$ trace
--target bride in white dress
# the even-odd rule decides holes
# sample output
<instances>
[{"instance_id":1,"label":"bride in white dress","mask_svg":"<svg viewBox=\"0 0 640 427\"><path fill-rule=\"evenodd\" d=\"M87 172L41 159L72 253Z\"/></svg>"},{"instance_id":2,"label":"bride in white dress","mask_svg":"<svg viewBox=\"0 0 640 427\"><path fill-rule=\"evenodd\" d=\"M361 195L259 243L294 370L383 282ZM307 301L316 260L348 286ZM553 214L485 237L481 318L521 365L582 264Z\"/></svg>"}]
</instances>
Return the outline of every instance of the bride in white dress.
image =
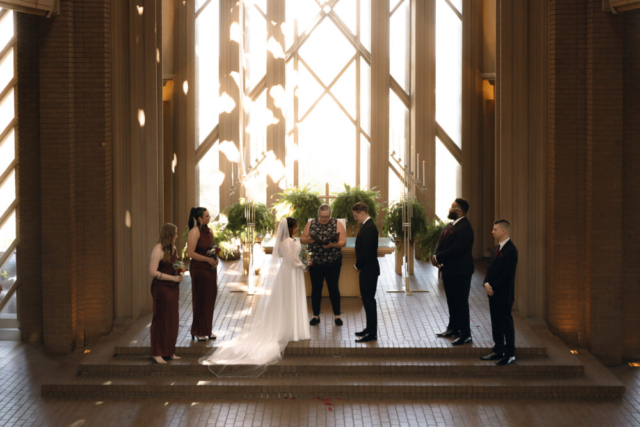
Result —
<instances>
[{"instance_id":1,"label":"bride in white dress","mask_svg":"<svg viewBox=\"0 0 640 427\"><path fill-rule=\"evenodd\" d=\"M281 361L288 341L310 340L310 333L304 276L305 265L300 260L301 243L292 237L299 228L295 218L285 218L280 222L270 263L263 275L262 291L254 297L259 299L245 323L240 335L227 342L222 342L208 355L200 359L200 363L207 365L214 374L220 377L256 377L261 375L268 365Z\"/></svg>"}]
</instances>

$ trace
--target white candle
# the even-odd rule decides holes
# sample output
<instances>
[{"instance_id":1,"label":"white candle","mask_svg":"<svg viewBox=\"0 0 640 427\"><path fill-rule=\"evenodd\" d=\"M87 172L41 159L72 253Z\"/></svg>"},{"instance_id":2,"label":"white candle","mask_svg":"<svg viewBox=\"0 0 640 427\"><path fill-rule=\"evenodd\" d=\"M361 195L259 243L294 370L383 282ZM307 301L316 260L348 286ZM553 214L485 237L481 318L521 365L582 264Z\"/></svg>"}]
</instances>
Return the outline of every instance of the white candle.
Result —
<instances>
[{"instance_id":1,"label":"white candle","mask_svg":"<svg viewBox=\"0 0 640 427\"><path fill-rule=\"evenodd\" d=\"M419 178L420 164L419 157L419 153L417 153L416 171L416 175L415 175L418 180Z\"/></svg>"},{"instance_id":2,"label":"white candle","mask_svg":"<svg viewBox=\"0 0 640 427\"><path fill-rule=\"evenodd\" d=\"M425 179L425 162L423 159L423 171L422 169L423 175L423 184L424 186L426 182Z\"/></svg>"}]
</instances>

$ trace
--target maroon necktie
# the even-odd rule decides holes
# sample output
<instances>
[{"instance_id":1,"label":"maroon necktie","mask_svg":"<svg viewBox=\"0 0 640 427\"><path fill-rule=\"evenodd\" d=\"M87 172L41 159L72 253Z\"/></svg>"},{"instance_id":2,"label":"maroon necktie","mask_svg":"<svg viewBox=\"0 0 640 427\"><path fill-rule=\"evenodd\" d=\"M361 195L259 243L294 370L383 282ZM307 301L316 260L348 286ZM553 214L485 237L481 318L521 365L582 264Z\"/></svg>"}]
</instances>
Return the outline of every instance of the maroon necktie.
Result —
<instances>
[{"instance_id":1,"label":"maroon necktie","mask_svg":"<svg viewBox=\"0 0 640 427\"><path fill-rule=\"evenodd\" d=\"M497 256L500 250L500 246L498 245L495 250L493 255L493 259L494 261Z\"/></svg>"},{"instance_id":2,"label":"maroon necktie","mask_svg":"<svg viewBox=\"0 0 640 427\"><path fill-rule=\"evenodd\" d=\"M451 224L450 222L444 230L441 236L440 242L440 244L451 227L452 226L452 222Z\"/></svg>"}]
</instances>

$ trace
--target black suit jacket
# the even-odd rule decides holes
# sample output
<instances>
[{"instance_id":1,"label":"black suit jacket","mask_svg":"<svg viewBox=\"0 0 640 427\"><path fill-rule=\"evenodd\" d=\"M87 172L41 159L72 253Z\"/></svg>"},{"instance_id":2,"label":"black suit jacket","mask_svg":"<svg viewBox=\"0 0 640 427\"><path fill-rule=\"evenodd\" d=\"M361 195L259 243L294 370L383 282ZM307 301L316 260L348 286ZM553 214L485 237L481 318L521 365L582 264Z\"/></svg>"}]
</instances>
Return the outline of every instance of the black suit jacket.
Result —
<instances>
[{"instance_id":1,"label":"black suit jacket","mask_svg":"<svg viewBox=\"0 0 640 427\"><path fill-rule=\"evenodd\" d=\"M435 252L438 263L443 265L442 270L444 274L473 274L474 268L472 254L472 250L474 239L474 233L468 218L464 217L457 223L444 230Z\"/></svg>"},{"instance_id":2,"label":"black suit jacket","mask_svg":"<svg viewBox=\"0 0 640 427\"><path fill-rule=\"evenodd\" d=\"M360 277L376 277L380 275L380 269L377 256L378 246L378 239L379 235L378 230L373 220L369 219L361 228L356 240L355 248L356 252L356 267L360 272Z\"/></svg>"},{"instance_id":3,"label":"black suit jacket","mask_svg":"<svg viewBox=\"0 0 640 427\"><path fill-rule=\"evenodd\" d=\"M500 245L496 245L493 249L491 263L488 269L487 274L483 283L489 283L494 292L493 298L508 298L508 301L513 302L514 298L515 282L516 268L518 260L518 252L516 247L510 239L499 252L494 256Z\"/></svg>"}]
</instances>

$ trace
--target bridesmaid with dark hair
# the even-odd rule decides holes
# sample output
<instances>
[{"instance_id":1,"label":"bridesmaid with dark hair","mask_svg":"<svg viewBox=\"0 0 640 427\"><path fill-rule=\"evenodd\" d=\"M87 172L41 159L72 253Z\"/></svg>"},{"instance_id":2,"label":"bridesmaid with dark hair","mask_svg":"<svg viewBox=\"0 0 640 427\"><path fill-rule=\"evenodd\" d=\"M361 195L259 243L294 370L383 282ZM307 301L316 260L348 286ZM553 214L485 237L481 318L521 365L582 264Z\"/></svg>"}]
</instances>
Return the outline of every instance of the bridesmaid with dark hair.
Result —
<instances>
[{"instance_id":1,"label":"bridesmaid with dark hair","mask_svg":"<svg viewBox=\"0 0 640 427\"><path fill-rule=\"evenodd\" d=\"M150 330L151 344L151 357L156 363L165 364L164 358L175 360L181 358L175 355L175 350L179 326L179 285L183 279L181 275L176 275L173 266L178 257L175 245L178 235L178 229L174 224L166 223L161 230L159 241L152 251L149 269L149 273L154 278L151 287L151 292L153 299L153 317Z\"/></svg>"},{"instance_id":2,"label":"bridesmaid with dark hair","mask_svg":"<svg viewBox=\"0 0 640 427\"><path fill-rule=\"evenodd\" d=\"M211 247L213 240L213 234L208 225L211 218L209 212L203 207L193 207L189 216L189 230L187 242L187 254L191 258L190 269L192 289L193 322L191 328L192 339L203 341L217 338L212 332L214 307L217 295L217 273L216 268L219 260L207 256L207 252Z\"/></svg>"}]
</instances>

